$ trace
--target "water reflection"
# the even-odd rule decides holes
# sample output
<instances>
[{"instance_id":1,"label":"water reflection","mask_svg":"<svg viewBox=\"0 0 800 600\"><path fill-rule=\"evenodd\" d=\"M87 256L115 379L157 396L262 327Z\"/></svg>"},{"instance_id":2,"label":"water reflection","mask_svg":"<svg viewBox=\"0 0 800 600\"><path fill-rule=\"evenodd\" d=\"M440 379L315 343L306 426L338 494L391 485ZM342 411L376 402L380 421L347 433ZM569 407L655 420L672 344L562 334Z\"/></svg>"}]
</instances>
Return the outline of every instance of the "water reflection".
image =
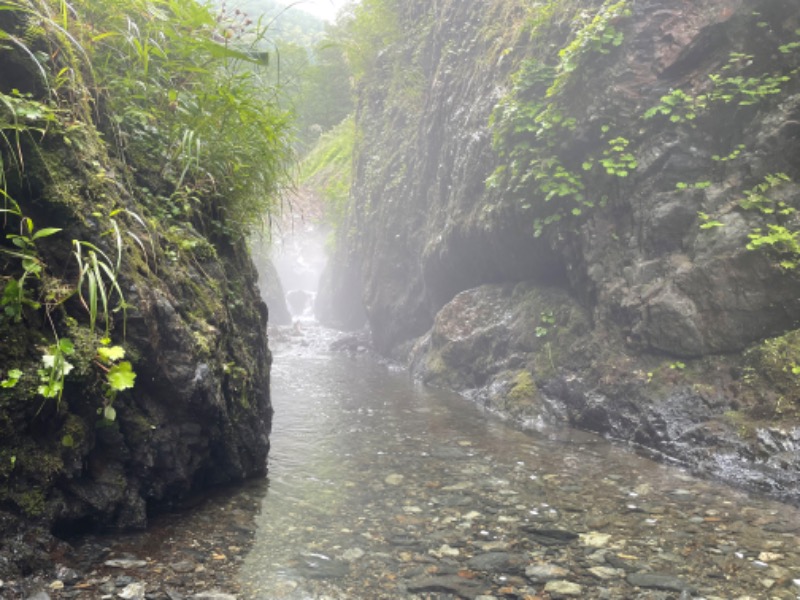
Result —
<instances>
[{"instance_id":1,"label":"water reflection","mask_svg":"<svg viewBox=\"0 0 800 600\"><path fill-rule=\"evenodd\" d=\"M796 598L800 589L800 513L795 509L689 476L680 470L655 463L591 435L569 430L532 434L520 432L488 417L460 396L416 385L406 375L364 358L330 355L309 345L278 349L273 372L274 423L269 488L256 521L256 539L238 574L246 598L477 598L577 597L586 598Z\"/></svg>"}]
</instances>

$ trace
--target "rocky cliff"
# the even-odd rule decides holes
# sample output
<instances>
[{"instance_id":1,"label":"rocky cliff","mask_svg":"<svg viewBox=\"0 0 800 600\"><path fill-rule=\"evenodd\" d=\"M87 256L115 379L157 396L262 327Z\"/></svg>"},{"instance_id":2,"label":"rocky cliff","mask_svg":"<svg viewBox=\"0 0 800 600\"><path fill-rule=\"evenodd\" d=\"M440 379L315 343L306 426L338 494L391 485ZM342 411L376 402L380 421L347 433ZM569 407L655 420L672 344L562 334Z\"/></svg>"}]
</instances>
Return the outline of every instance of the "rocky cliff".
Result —
<instances>
[{"instance_id":1,"label":"rocky cliff","mask_svg":"<svg viewBox=\"0 0 800 600\"><path fill-rule=\"evenodd\" d=\"M62 81L57 91L46 70L58 71L68 56L87 56L72 36L67 43L62 24L46 31L47 19L31 7L4 11L0 24L4 42L0 46L0 282L2 289L0 325L0 578L14 578L47 565L54 541L50 535L102 529L121 530L146 526L149 512L179 505L195 492L265 473L272 413L269 391L270 354L266 338L267 308L259 294L243 230L227 225L218 212L225 201L214 189L185 199L158 155L132 156L131 138L107 105L108 98L79 84L80 71L69 71L71 85ZM29 30L31 15L38 18L36 30Z\"/></svg>"},{"instance_id":2,"label":"rocky cliff","mask_svg":"<svg viewBox=\"0 0 800 600\"><path fill-rule=\"evenodd\" d=\"M798 499L798 331L800 291L797 205L800 176L800 10L794 2L723 0L675 2L656 0L527 3L514 0L409 3L396 8L404 37L377 55L360 83L357 119L361 134L349 215L327 277L328 321L355 327L364 309L378 350L407 361L425 382L453 387L526 425L553 418L631 441L714 475Z\"/></svg>"}]
</instances>

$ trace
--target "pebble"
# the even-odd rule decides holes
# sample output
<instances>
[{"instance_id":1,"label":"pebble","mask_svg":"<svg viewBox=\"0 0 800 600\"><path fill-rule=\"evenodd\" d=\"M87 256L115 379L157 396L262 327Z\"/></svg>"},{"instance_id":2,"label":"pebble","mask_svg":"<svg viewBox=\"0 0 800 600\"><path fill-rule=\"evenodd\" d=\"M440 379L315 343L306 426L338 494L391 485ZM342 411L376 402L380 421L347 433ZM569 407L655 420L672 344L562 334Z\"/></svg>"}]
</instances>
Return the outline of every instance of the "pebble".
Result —
<instances>
[{"instance_id":1,"label":"pebble","mask_svg":"<svg viewBox=\"0 0 800 600\"><path fill-rule=\"evenodd\" d=\"M365 555L365 551L360 548L352 548L347 550L343 553L341 559L350 562L361 559Z\"/></svg>"},{"instance_id":2,"label":"pebble","mask_svg":"<svg viewBox=\"0 0 800 600\"><path fill-rule=\"evenodd\" d=\"M542 564L538 565L530 565L525 570L525 576L532 581L536 583L542 583L560 579L569 575L569 571L556 565L548 564Z\"/></svg>"},{"instance_id":3,"label":"pebble","mask_svg":"<svg viewBox=\"0 0 800 600\"><path fill-rule=\"evenodd\" d=\"M134 559L112 559L104 562L104 565L110 567L115 568L128 569L141 568L147 566L147 561Z\"/></svg>"},{"instance_id":4,"label":"pebble","mask_svg":"<svg viewBox=\"0 0 800 600\"><path fill-rule=\"evenodd\" d=\"M609 567L597 566L587 569L591 574L601 580L610 580L620 578L624 576L625 572L622 570Z\"/></svg>"},{"instance_id":5,"label":"pebble","mask_svg":"<svg viewBox=\"0 0 800 600\"><path fill-rule=\"evenodd\" d=\"M579 597L583 596L583 589L581 585L572 582L560 580L555 580L553 581L549 581L545 586L544 591L549 594L552 598L571 597Z\"/></svg>"},{"instance_id":6,"label":"pebble","mask_svg":"<svg viewBox=\"0 0 800 600\"><path fill-rule=\"evenodd\" d=\"M128 585L121 591L117 594L119 598L126 600L145 600L145 584L140 582L136 583L132 583Z\"/></svg>"},{"instance_id":7,"label":"pebble","mask_svg":"<svg viewBox=\"0 0 800 600\"><path fill-rule=\"evenodd\" d=\"M386 477L384 481L388 485L396 486L401 485L404 479L404 476L400 474L391 474Z\"/></svg>"},{"instance_id":8,"label":"pebble","mask_svg":"<svg viewBox=\"0 0 800 600\"><path fill-rule=\"evenodd\" d=\"M612 536L609 534L597 532L592 532L585 534L581 534L580 538L582 545L592 548L605 548L609 543Z\"/></svg>"},{"instance_id":9,"label":"pebble","mask_svg":"<svg viewBox=\"0 0 800 600\"><path fill-rule=\"evenodd\" d=\"M686 591L693 592L693 587L678 577L666 574L646 573L631 573L626 577L629 584L636 587L656 589L670 591Z\"/></svg>"},{"instance_id":10,"label":"pebble","mask_svg":"<svg viewBox=\"0 0 800 600\"><path fill-rule=\"evenodd\" d=\"M173 563L169 565L171 569L177 573L187 573L191 572L195 570L196 564L188 560L184 560Z\"/></svg>"}]
</instances>

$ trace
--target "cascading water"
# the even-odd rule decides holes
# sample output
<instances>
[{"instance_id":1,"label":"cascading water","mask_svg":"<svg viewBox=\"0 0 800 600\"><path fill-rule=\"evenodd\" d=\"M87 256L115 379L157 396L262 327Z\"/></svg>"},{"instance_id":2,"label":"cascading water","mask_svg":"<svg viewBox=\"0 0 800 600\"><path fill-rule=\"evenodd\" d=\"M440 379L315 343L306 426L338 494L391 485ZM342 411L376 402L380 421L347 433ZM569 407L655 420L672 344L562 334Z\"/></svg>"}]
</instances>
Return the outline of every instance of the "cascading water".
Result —
<instances>
[{"instance_id":1,"label":"cascading water","mask_svg":"<svg viewBox=\"0 0 800 600\"><path fill-rule=\"evenodd\" d=\"M324 249L325 232L323 227L309 222L295 224L292 230L285 232L272 251L272 258L285 294L286 302L293 319L303 321L314 320L314 304L319 284L320 277L327 260Z\"/></svg>"}]
</instances>

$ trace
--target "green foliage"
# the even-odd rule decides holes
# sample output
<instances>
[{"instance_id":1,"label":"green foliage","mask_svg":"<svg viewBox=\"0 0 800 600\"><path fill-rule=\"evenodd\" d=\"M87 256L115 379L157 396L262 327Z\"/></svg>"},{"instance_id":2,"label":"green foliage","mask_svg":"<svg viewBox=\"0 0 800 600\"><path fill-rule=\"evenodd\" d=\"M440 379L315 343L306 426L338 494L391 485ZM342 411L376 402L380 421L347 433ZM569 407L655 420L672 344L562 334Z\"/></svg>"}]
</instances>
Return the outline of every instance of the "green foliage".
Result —
<instances>
[{"instance_id":1,"label":"green foliage","mask_svg":"<svg viewBox=\"0 0 800 600\"><path fill-rule=\"evenodd\" d=\"M748 235L750 242L746 245L749 250L766 249L779 256L779 264L781 268L789 270L797 269L800 264L800 231L793 231L782 225L768 224L766 231L761 228L756 228Z\"/></svg>"},{"instance_id":2,"label":"green foliage","mask_svg":"<svg viewBox=\"0 0 800 600\"><path fill-rule=\"evenodd\" d=\"M302 144L309 145L319 139L320 134L331 130L340 123L352 112L354 105L351 83L351 71L345 57L342 45L335 40L336 33L332 30L331 37L320 43L312 49L311 58L302 72L302 85L297 96L292 100L297 118L298 135Z\"/></svg>"},{"instance_id":3,"label":"green foliage","mask_svg":"<svg viewBox=\"0 0 800 600\"><path fill-rule=\"evenodd\" d=\"M558 51L556 66L549 65L543 57L523 61L519 69L512 77L512 90L498 102L490 118L494 149L503 162L486 181L487 187L508 189L521 200L521 207L532 214L534 236L539 237L551 225L567 219L583 218L597 203L586 196L586 185L580 172L573 166L575 162L588 172L597 163L602 165L606 174L625 178L639 164L629 147L630 141L621 137L612 138L600 157L590 155L591 149L582 159L565 161L559 155L560 142L576 127L577 121L566 109L568 84L592 56L607 54L623 42L623 33L618 27L619 21L631 14L627 2L606 0L593 14L569 3L568 8L576 10L572 25L574 31L569 43ZM531 35L537 35L555 18L563 19L567 7L564 3L548 2L531 9ZM605 135L609 129L604 126L600 135Z\"/></svg>"},{"instance_id":4,"label":"green foliage","mask_svg":"<svg viewBox=\"0 0 800 600\"><path fill-rule=\"evenodd\" d=\"M335 37L337 43L341 45L354 78L358 80L370 70L383 50L402 39L403 34L399 18L399 0L361 0L360 2L351 4L347 11L338 18L339 30Z\"/></svg>"},{"instance_id":5,"label":"green foliage","mask_svg":"<svg viewBox=\"0 0 800 600\"><path fill-rule=\"evenodd\" d=\"M124 157L156 169L175 184L175 195L168 200L173 203L186 196L215 202L204 210L214 211L232 233L256 225L273 206L272 201L285 178L285 164L291 153L285 138L289 115L278 107L275 88L268 83L268 53L264 48L265 30L236 11L222 10L215 15L210 8L190 0L105 0L101 2L81 0L74 7L83 20L78 22L75 37L88 43L99 86L106 91L105 98L119 140L124 142Z\"/></svg>"},{"instance_id":6,"label":"green foliage","mask_svg":"<svg viewBox=\"0 0 800 600\"><path fill-rule=\"evenodd\" d=\"M555 314L551 311L544 311L540 313L540 323L535 329L535 334L537 338L546 337L550 330L555 324Z\"/></svg>"},{"instance_id":7,"label":"green foliage","mask_svg":"<svg viewBox=\"0 0 800 600\"><path fill-rule=\"evenodd\" d=\"M713 185L711 181L706 180L706 181L695 182L691 183L685 182L678 182L675 186L677 190L702 190L707 189Z\"/></svg>"},{"instance_id":8,"label":"green foliage","mask_svg":"<svg viewBox=\"0 0 800 600\"><path fill-rule=\"evenodd\" d=\"M725 156L717 155L713 155L712 158L715 162L726 163L738 159L746 147L744 144L738 144L729 154Z\"/></svg>"},{"instance_id":9,"label":"green foliage","mask_svg":"<svg viewBox=\"0 0 800 600\"><path fill-rule=\"evenodd\" d=\"M790 219L798 210L781 199L773 196L784 186L792 181L784 172L766 175L763 181L745 192L745 197L739 201L739 205L743 210L757 212L765 218L777 221L754 229L750 233L747 249L767 251L776 257L779 267L788 270L794 270L800 267L800 231L792 228Z\"/></svg>"},{"instance_id":10,"label":"green foliage","mask_svg":"<svg viewBox=\"0 0 800 600\"><path fill-rule=\"evenodd\" d=\"M706 230L721 227L725 226L723 223L717 220L712 219L707 213L702 212L698 212L698 216L701 220L700 229Z\"/></svg>"},{"instance_id":11,"label":"green foliage","mask_svg":"<svg viewBox=\"0 0 800 600\"><path fill-rule=\"evenodd\" d=\"M122 360L125 356L125 350L120 346L110 346L108 337L100 340L94 363L105 372L105 399L103 405L98 408L98 414L108 421L114 421L116 417L116 410L113 405L118 393L134 387L136 375L130 362Z\"/></svg>"},{"instance_id":12,"label":"green foliage","mask_svg":"<svg viewBox=\"0 0 800 600\"><path fill-rule=\"evenodd\" d=\"M716 104L736 104L740 106L749 106L757 104L766 98L781 93L784 85L797 75L797 68L789 73L746 75L742 73L751 66L754 57L743 53L733 52L719 73L712 73L709 77L712 85L710 91L695 95L681 89L676 89L661 97L660 102L646 111L641 117L646 120L661 117L667 118L673 123L692 123L704 112L710 109ZM723 160L720 156L714 160Z\"/></svg>"},{"instance_id":13,"label":"green foliage","mask_svg":"<svg viewBox=\"0 0 800 600\"><path fill-rule=\"evenodd\" d=\"M547 92L549 98L562 92L572 76L584 63L589 56L600 54L609 54L612 48L620 46L623 40L623 33L614 25L623 17L630 16L631 12L628 6L628 0L619 0L615 2L607 0L593 16L587 11L582 11L577 15L578 23L575 35L570 43L559 51L558 55L560 60L556 76Z\"/></svg>"},{"instance_id":14,"label":"green foliage","mask_svg":"<svg viewBox=\"0 0 800 600\"><path fill-rule=\"evenodd\" d=\"M661 97L659 104L647 110L641 117L646 120L661 116L668 118L673 123L684 123L694 121L697 117L708 105L708 96L704 94L693 96L680 89L676 89Z\"/></svg>"},{"instance_id":15,"label":"green foliage","mask_svg":"<svg viewBox=\"0 0 800 600\"><path fill-rule=\"evenodd\" d=\"M739 206L746 211L757 211L764 215L788 216L794 213L795 209L789 206L784 201L775 201L769 194L786 183L791 182L791 178L784 173L767 174L763 181L752 188L744 192L744 198L739 201Z\"/></svg>"},{"instance_id":16,"label":"green foliage","mask_svg":"<svg viewBox=\"0 0 800 600\"><path fill-rule=\"evenodd\" d=\"M6 204L9 208L0 209L6 216L11 215L19 219L18 233L8 233L6 237L16 249L0 248L0 252L18 259L22 268L21 276L8 278L0 302L6 317L18 322L22 319L24 307L29 307L35 310L41 307L40 302L32 297L32 293L27 284L30 279L40 279L46 267L39 256L36 246L37 241L51 236L62 230L58 228L48 228L36 229L33 220L23 215L19 206L14 200L6 195Z\"/></svg>"},{"instance_id":17,"label":"green foliage","mask_svg":"<svg viewBox=\"0 0 800 600\"><path fill-rule=\"evenodd\" d=\"M318 143L301 164L300 180L319 194L324 202L326 219L336 229L343 223L352 180L352 164L356 138L356 127L354 118L350 116L329 132L323 135Z\"/></svg>"},{"instance_id":18,"label":"green foliage","mask_svg":"<svg viewBox=\"0 0 800 600\"><path fill-rule=\"evenodd\" d=\"M40 383L37 390L40 395L47 399L55 398L60 401L63 391L65 377L73 370L73 366L66 358L75 354L75 349L71 340L67 338L61 338L47 348L42 357L42 367L37 371Z\"/></svg>"},{"instance_id":19,"label":"green foliage","mask_svg":"<svg viewBox=\"0 0 800 600\"><path fill-rule=\"evenodd\" d=\"M621 136L613 139L608 142L609 147L603 151L603 156L599 161L608 174L623 178L628 176L631 172L637 168L638 162L633 154L628 151L629 140Z\"/></svg>"},{"instance_id":20,"label":"green foliage","mask_svg":"<svg viewBox=\"0 0 800 600\"><path fill-rule=\"evenodd\" d=\"M0 387L5 388L12 388L16 386L23 375L22 371L18 369L10 369L7 373L7 377L0 382Z\"/></svg>"}]
</instances>

